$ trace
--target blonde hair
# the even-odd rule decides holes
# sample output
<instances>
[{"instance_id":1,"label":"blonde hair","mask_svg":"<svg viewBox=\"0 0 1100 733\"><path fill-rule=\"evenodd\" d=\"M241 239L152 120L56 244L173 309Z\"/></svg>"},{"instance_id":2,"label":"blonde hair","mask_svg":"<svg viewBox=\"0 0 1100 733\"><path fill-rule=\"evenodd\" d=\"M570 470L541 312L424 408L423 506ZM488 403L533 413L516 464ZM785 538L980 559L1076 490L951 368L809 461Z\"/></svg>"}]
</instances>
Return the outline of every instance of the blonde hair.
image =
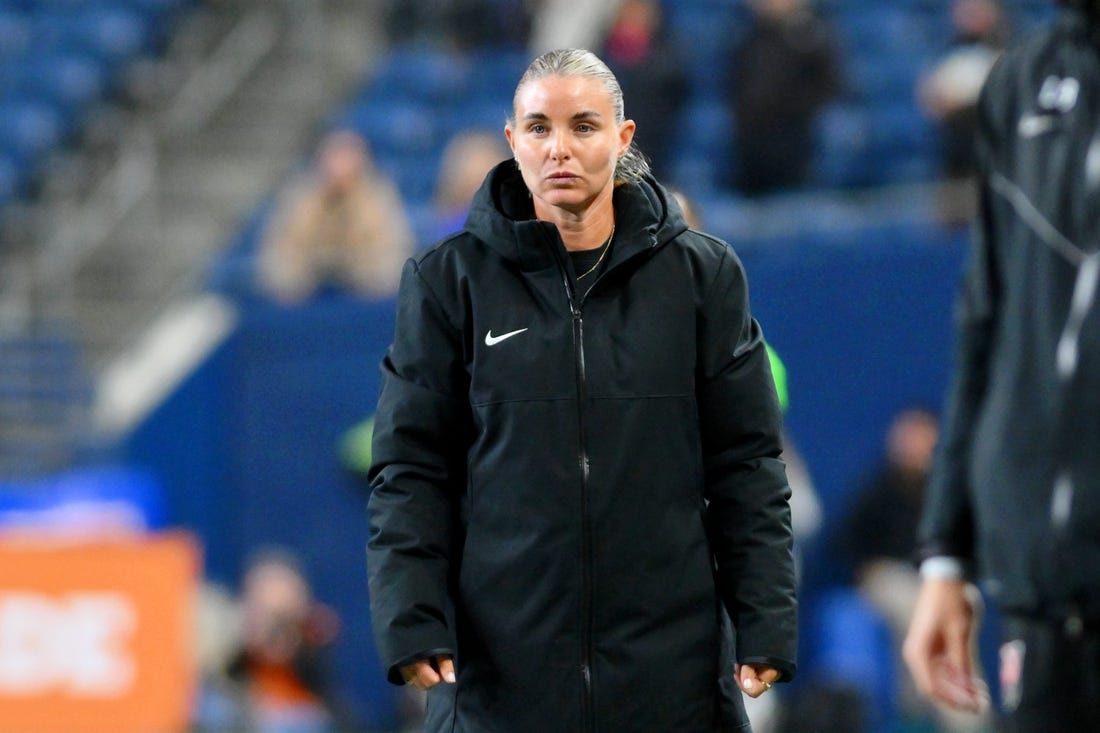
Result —
<instances>
[{"instance_id":1,"label":"blonde hair","mask_svg":"<svg viewBox=\"0 0 1100 733\"><path fill-rule=\"evenodd\" d=\"M621 87L616 77L603 61L590 51L582 49L561 49L543 53L530 64L518 82L513 99L513 110L508 119L508 125L514 128L516 101L521 90L527 83L549 77L586 77L596 79L602 83L610 97L615 115L615 123L620 124L625 120L624 101ZM620 184L638 181L651 173L649 163L633 142L616 163L615 183Z\"/></svg>"}]
</instances>

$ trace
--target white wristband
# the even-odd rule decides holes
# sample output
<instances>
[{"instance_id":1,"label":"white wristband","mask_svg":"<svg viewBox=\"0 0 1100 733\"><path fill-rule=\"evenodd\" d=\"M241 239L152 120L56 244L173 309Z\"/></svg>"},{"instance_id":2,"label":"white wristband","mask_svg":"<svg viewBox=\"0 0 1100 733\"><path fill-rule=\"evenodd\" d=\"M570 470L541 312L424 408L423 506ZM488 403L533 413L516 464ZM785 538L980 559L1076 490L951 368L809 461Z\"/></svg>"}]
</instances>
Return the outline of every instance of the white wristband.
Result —
<instances>
[{"instance_id":1,"label":"white wristband","mask_svg":"<svg viewBox=\"0 0 1100 733\"><path fill-rule=\"evenodd\" d=\"M957 558L946 556L937 556L923 560L919 569L920 576L926 580L964 580L965 574L963 562Z\"/></svg>"}]
</instances>

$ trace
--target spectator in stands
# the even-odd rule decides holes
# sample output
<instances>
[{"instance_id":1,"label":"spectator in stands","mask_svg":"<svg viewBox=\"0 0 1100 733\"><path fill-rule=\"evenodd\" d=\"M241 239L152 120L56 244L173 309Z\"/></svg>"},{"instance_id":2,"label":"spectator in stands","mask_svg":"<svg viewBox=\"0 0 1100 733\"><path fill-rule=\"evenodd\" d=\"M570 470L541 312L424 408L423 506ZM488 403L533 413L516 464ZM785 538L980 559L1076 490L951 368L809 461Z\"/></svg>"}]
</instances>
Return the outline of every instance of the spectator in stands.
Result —
<instances>
[{"instance_id":1,"label":"spectator in stands","mask_svg":"<svg viewBox=\"0 0 1100 733\"><path fill-rule=\"evenodd\" d=\"M989 722L978 715L931 709L919 696L900 659L900 647L908 629L921 581L912 560L916 546L916 532L938 436L938 417L923 407L909 407L896 414L888 430L884 463L870 478L857 497L853 510L838 533L836 555L851 561L856 587L878 612L889 628L898 656L900 702L903 714L916 720L933 712L943 731L976 731Z\"/></svg>"},{"instance_id":2,"label":"spectator in stands","mask_svg":"<svg viewBox=\"0 0 1100 733\"><path fill-rule=\"evenodd\" d=\"M368 298L385 298L396 292L402 264L412 251L413 239L409 222L395 186L374 167L366 142L355 132L340 130L329 134L321 143L314 172L292 187L279 204L261 242L259 273L263 290L283 303L300 303L327 286L345 289Z\"/></svg>"},{"instance_id":3,"label":"spectator in stands","mask_svg":"<svg viewBox=\"0 0 1100 733\"><path fill-rule=\"evenodd\" d=\"M490 170L502 161L512 157L507 145L499 131L490 132L478 129L470 129L458 133L448 142L443 152L432 203L434 220L431 241L437 241L448 234L461 229L465 221L472 199Z\"/></svg>"},{"instance_id":4,"label":"spectator in stands","mask_svg":"<svg viewBox=\"0 0 1100 733\"><path fill-rule=\"evenodd\" d=\"M631 109L626 112L637 122L638 130L635 140L639 148L648 158L656 177L667 178L671 172L671 153L680 123L680 114L689 92L689 80L675 46L667 41L662 20L660 3L655 0L625 0L620 7L606 39L602 56L619 80L626 99L633 100Z\"/></svg>"},{"instance_id":5,"label":"spectator in stands","mask_svg":"<svg viewBox=\"0 0 1100 733\"><path fill-rule=\"evenodd\" d=\"M258 555L249 565L244 577L241 600L242 623L241 646L229 663L229 675L244 686L247 703L245 717L249 722L248 729L260 733L328 733L334 730L338 712L325 654L339 631L339 622L333 611L315 600L299 563L293 555L283 550L268 550Z\"/></svg>"},{"instance_id":6,"label":"spectator in stands","mask_svg":"<svg viewBox=\"0 0 1100 733\"><path fill-rule=\"evenodd\" d=\"M941 218L948 224L965 224L973 216L976 191L973 179L976 158L974 139L977 121L977 101L980 90L991 68L1009 40L1008 23L998 0L954 0L950 10L954 34L950 50L919 82L917 92L920 104L926 115L939 124L941 133L942 169L947 184L941 197Z\"/></svg>"},{"instance_id":7,"label":"spectator in stands","mask_svg":"<svg viewBox=\"0 0 1100 733\"><path fill-rule=\"evenodd\" d=\"M730 96L736 123L737 157L739 164L735 185L744 194L752 196L798 187L805 182L814 153L814 120L821 107L839 94L841 87L840 55L831 29L813 13L806 0L748 0L756 20L733 53Z\"/></svg>"}]
</instances>

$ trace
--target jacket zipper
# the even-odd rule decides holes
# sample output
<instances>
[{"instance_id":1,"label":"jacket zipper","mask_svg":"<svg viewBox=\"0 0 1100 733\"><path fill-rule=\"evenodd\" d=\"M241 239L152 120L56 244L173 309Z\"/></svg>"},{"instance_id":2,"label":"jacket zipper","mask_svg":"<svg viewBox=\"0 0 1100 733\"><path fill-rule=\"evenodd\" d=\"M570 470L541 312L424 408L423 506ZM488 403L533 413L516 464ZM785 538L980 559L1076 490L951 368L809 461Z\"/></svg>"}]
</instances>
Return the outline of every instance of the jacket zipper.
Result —
<instances>
[{"instance_id":1,"label":"jacket zipper","mask_svg":"<svg viewBox=\"0 0 1100 733\"><path fill-rule=\"evenodd\" d=\"M591 513L589 491L589 460L587 452L587 432L585 404L587 398L586 371L583 340L583 312L576 300L568 275L563 268L563 281L572 318L578 405L578 461L582 479L581 488L582 593L581 604L582 661L580 669L584 690L582 708L583 731L590 733L595 730L593 693L591 669L592 650L593 598Z\"/></svg>"}]
</instances>

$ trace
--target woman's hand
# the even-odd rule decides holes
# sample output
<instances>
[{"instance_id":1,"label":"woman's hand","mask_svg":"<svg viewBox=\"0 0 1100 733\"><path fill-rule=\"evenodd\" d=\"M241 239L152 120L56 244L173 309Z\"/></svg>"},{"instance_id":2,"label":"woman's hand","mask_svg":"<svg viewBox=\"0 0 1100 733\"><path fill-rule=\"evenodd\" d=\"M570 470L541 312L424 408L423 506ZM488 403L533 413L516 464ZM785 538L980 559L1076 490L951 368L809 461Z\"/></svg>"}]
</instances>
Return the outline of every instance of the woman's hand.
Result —
<instances>
[{"instance_id":1,"label":"woman's hand","mask_svg":"<svg viewBox=\"0 0 1100 733\"><path fill-rule=\"evenodd\" d=\"M771 688L772 684L778 681L781 676L781 672L775 668L764 664L739 664L734 672L741 688L746 694L753 698L757 698Z\"/></svg>"},{"instance_id":2,"label":"woman's hand","mask_svg":"<svg viewBox=\"0 0 1100 733\"><path fill-rule=\"evenodd\" d=\"M442 682L453 684L456 680L454 665L450 656L440 655L431 659L419 660L408 665L401 667L400 671L405 683L422 690L426 690Z\"/></svg>"}]
</instances>

